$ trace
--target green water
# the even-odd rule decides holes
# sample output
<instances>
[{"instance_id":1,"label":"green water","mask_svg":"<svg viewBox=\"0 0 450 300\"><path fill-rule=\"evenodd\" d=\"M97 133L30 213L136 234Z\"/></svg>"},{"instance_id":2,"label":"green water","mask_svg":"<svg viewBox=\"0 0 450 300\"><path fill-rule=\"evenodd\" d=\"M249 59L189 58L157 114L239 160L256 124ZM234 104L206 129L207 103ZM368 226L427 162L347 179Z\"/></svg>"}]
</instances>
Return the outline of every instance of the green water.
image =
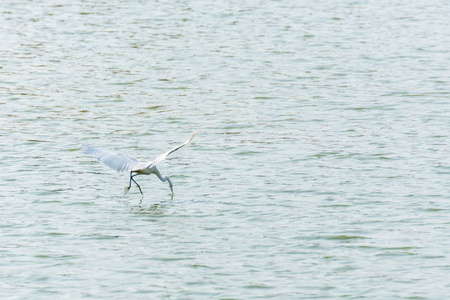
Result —
<instances>
[{"instance_id":1,"label":"green water","mask_svg":"<svg viewBox=\"0 0 450 300\"><path fill-rule=\"evenodd\" d=\"M79 1L61 1L53 4L48 1L19 1L2 5L0 12L0 168L0 295L2 299L126 299L338 299L445 299L449 294L450 250L449 69L449 2L325 1ZM171 201L169 187L154 176L136 177L146 196L142 200L135 186L125 197L121 193L130 180L82 153L82 145L88 144L120 151L142 160L150 160L186 140L195 128L201 129L193 143L170 156L158 169L173 181L175 196Z\"/></svg>"}]
</instances>

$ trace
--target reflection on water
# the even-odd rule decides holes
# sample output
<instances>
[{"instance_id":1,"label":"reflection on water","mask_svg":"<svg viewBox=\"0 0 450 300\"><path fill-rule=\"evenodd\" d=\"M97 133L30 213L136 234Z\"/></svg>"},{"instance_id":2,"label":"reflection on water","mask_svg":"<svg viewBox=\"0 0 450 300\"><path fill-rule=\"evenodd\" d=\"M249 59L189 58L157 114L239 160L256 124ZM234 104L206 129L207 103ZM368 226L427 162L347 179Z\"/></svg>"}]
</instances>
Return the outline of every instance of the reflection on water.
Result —
<instances>
[{"instance_id":1,"label":"reflection on water","mask_svg":"<svg viewBox=\"0 0 450 300\"><path fill-rule=\"evenodd\" d=\"M158 215L164 215L165 213L166 205L160 204L153 204L149 206L143 206L142 203L142 198L138 206L134 206L130 208L130 212L134 214L139 214Z\"/></svg>"},{"instance_id":2,"label":"reflection on water","mask_svg":"<svg viewBox=\"0 0 450 300\"><path fill-rule=\"evenodd\" d=\"M61 1L56 4L43 1L8 1L0 11L1 108L0 129L0 266L0 295L4 298L38 299L47 297L100 298L243 298L297 299L301 298L444 299L448 296L449 202L449 69L448 3L415 1L402 3L339 1L254 1L238 2L186 1ZM150 160L184 140L196 127L201 130L193 143L161 164L159 170L173 180L175 196L170 200L167 186L152 176L138 180L146 195L143 199L136 188L123 197L122 191L129 179L86 157L80 149L85 143L126 153L141 160Z\"/></svg>"}]
</instances>

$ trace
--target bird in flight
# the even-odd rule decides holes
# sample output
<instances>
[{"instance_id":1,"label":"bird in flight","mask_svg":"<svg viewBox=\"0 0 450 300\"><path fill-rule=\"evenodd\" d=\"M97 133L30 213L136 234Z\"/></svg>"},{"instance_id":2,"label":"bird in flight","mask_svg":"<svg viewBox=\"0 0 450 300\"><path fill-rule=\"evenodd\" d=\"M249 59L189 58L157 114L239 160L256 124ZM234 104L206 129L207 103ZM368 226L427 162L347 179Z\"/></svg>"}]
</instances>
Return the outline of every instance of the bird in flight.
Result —
<instances>
[{"instance_id":1,"label":"bird in flight","mask_svg":"<svg viewBox=\"0 0 450 300\"><path fill-rule=\"evenodd\" d=\"M168 155L189 144L198 133L198 129L196 129L190 139L184 143L158 156L155 160L146 162L141 162L136 159L121 153L100 149L90 146L85 149L85 154L92 156L110 167L120 173L130 172L130 177L129 186L124 189L124 196L131 189L131 181L135 183L139 189L140 193L143 195L141 188L138 183L133 178L138 175L147 175L154 174L163 182L168 181L172 197L173 195L173 185L168 176L162 176L157 168L157 164L164 160Z\"/></svg>"}]
</instances>

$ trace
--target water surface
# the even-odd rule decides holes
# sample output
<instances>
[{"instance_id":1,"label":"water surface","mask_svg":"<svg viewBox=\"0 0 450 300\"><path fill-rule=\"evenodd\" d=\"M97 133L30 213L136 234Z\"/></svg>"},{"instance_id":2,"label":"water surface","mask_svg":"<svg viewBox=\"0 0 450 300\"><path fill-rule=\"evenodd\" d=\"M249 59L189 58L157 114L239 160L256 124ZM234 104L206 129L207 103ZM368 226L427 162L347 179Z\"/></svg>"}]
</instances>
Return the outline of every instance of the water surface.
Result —
<instances>
[{"instance_id":1,"label":"water surface","mask_svg":"<svg viewBox=\"0 0 450 300\"><path fill-rule=\"evenodd\" d=\"M60 1L56 3L35 0L4 4L0 11L0 108L0 167L0 295L6 299L84 298L181 299L305 299L310 298L443 299L450 293L449 154L449 4L444 1L419 2L353 1L248 1L244 3L201 1ZM136 177L146 196L142 200L135 186L126 197L121 195L129 180L81 153L84 143L116 150L147 161L186 140L195 128L201 129L193 144L174 153L158 169L173 180L175 196L171 201L168 187L154 176Z\"/></svg>"}]
</instances>

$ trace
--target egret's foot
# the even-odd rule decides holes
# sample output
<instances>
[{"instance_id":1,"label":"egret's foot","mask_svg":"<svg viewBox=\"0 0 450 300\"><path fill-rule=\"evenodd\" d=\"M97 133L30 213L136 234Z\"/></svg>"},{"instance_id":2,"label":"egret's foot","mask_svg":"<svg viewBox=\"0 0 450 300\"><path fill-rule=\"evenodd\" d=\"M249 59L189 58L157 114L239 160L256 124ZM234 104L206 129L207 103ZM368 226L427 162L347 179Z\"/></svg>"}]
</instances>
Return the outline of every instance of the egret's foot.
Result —
<instances>
[{"instance_id":1,"label":"egret's foot","mask_svg":"<svg viewBox=\"0 0 450 300\"><path fill-rule=\"evenodd\" d=\"M126 187L124 190L124 195L126 195L130 189L132 187L128 186L130 187Z\"/></svg>"},{"instance_id":2,"label":"egret's foot","mask_svg":"<svg viewBox=\"0 0 450 300\"><path fill-rule=\"evenodd\" d=\"M175 193L171 193L170 196L171 196L171 200L173 200L174 194Z\"/></svg>"}]
</instances>

